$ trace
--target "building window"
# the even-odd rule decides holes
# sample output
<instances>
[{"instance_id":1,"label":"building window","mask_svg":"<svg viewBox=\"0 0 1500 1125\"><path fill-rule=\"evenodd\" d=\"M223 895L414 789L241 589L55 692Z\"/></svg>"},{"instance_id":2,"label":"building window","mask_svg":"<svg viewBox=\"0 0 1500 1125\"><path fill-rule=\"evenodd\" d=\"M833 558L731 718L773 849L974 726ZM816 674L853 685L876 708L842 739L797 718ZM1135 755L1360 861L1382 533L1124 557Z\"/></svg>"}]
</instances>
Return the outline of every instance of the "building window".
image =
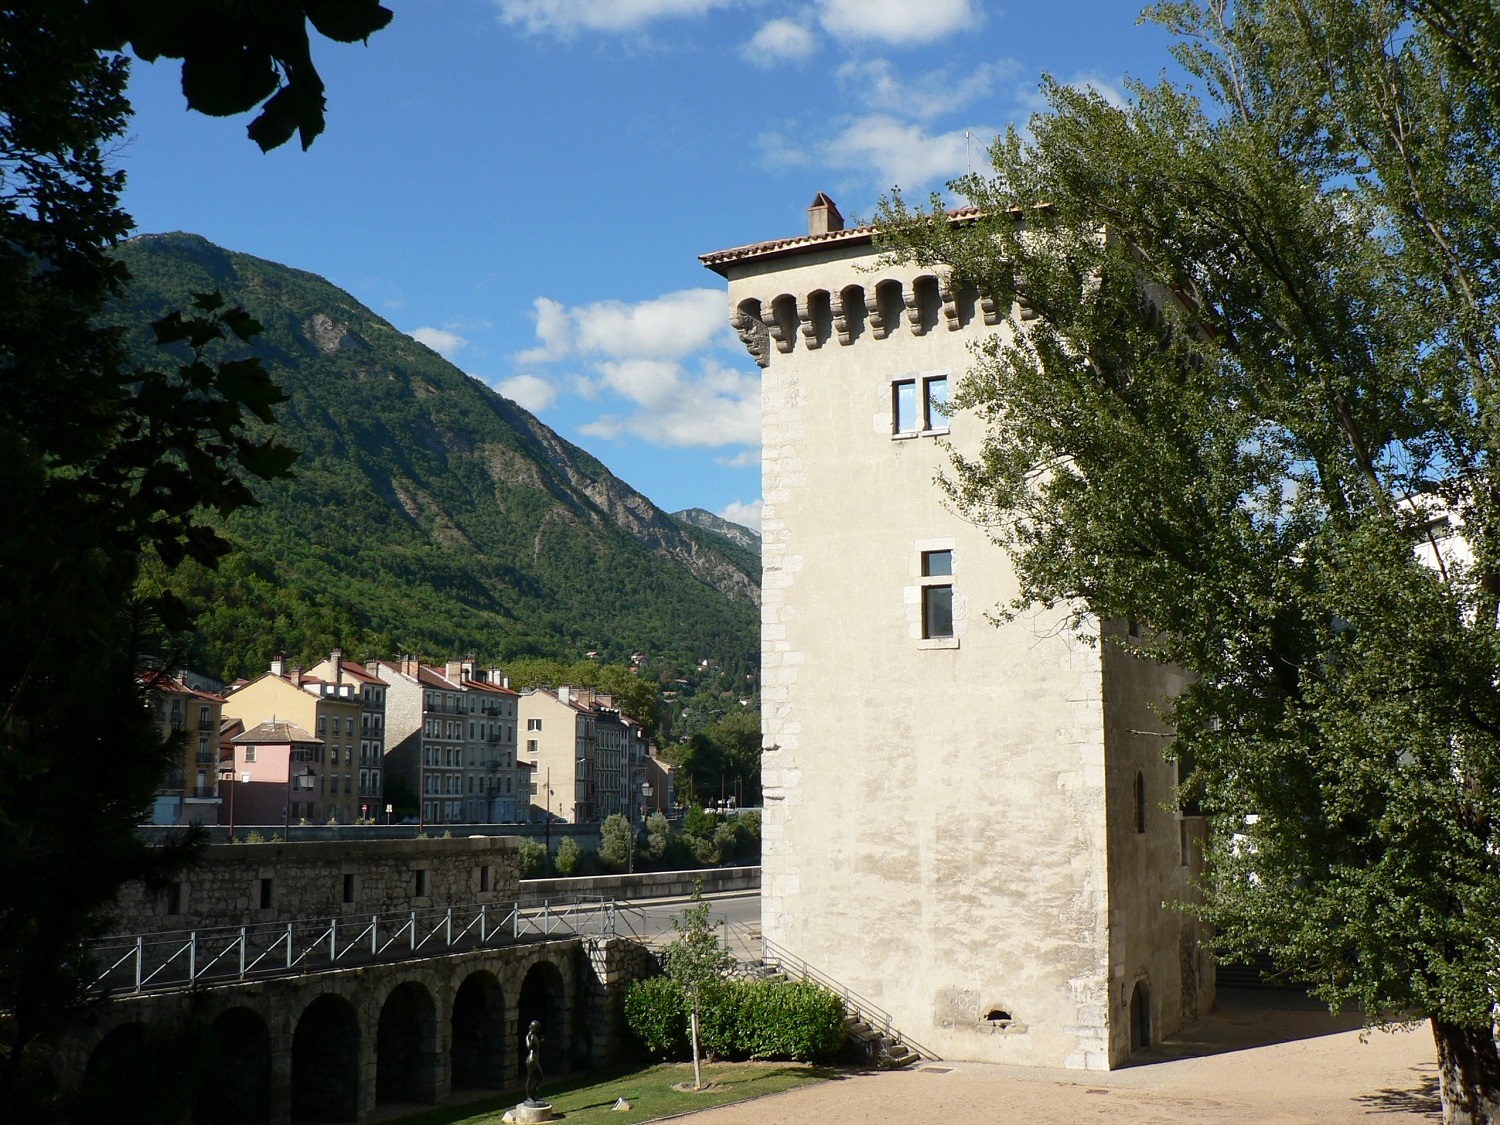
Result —
<instances>
[{"instance_id":1,"label":"building window","mask_svg":"<svg viewBox=\"0 0 1500 1125\"><path fill-rule=\"evenodd\" d=\"M261 878L259 882L259 904L261 910L272 909L274 880L270 878Z\"/></svg>"},{"instance_id":2,"label":"building window","mask_svg":"<svg viewBox=\"0 0 1500 1125\"><path fill-rule=\"evenodd\" d=\"M317 716L317 733L320 737L326 735L327 725L327 716L323 715Z\"/></svg>"},{"instance_id":3,"label":"building window","mask_svg":"<svg viewBox=\"0 0 1500 1125\"><path fill-rule=\"evenodd\" d=\"M951 550L922 551L922 636L926 639L954 637L953 614L953 588L951 582L940 581L953 575ZM926 579L939 579L930 582Z\"/></svg>"},{"instance_id":4,"label":"building window","mask_svg":"<svg viewBox=\"0 0 1500 1125\"><path fill-rule=\"evenodd\" d=\"M529 718L527 722L527 731L540 731L542 728L542 720L539 718Z\"/></svg>"},{"instance_id":5,"label":"building window","mask_svg":"<svg viewBox=\"0 0 1500 1125\"><path fill-rule=\"evenodd\" d=\"M424 869L419 869L414 872L415 880L415 897L421 898L427 897L428 889L427 871Z\"/></svg>"},{"instance_id":6,"label":"building window","mask_svg":"<svg viewBox=\"0 0 1500 1125\"><path fill-rule=\"evenodd\" d=\"M892 384L893 433L897 436L947 430L947 374L937 374L918 378L897 379Z\"/></svg>"},{"instance_id":7,"label":"building window","mask_svg":"<svg viewBox=\"0 0 1500 1125\"><path fill-rule=\"evenodd\" d=\"M246 746L244 752L244 763L251 764L256 762L256 746Z\"/></svg>"},{"instance_id":8,"label":"building window","mask_svg":"<svg viewBox=\"0 0 1500 1125\"><path fill-rule=\"evenodd\" d=\"M355 902L355 875L351 874L343 874L343 881L342 895L344 903L349 904Z\"/></svg>"},{"instance_id":9,"label":"building window","mask_svg":"<svg viewBox=\"0 0 1500 1125\"><path fill-rule=\"evenodd\" d=\"M491 888L491 868L487 865L483 865L479 867L479 890L482 892L489 892Z\"/></svg>"}]
</instances>

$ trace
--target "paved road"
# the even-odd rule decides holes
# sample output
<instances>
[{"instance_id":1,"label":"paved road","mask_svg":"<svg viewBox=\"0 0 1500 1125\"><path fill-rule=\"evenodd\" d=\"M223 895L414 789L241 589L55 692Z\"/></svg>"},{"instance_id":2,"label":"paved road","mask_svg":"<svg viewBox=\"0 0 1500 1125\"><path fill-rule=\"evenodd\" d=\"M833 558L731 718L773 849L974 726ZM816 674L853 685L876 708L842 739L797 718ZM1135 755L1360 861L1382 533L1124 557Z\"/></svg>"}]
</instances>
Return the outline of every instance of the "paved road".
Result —
<instances>
[{"instance_id":1,"label":"paved road","mask_svg":"<svg viewBox=\"0 0 1500 1125\"><path fill-rule=\"evenodd\" d=\"M727 937L731 951L741 960L759 961L761 952L760 937L760 897L757 891L705 895L703 900L710 904L710 917ZM665 943L675 936L671 918L681 915L692 903L686 899L656 900L621 902L617 925L617 932L634 936L645 943L653 945Z\"/></svg>"}]
</instances>

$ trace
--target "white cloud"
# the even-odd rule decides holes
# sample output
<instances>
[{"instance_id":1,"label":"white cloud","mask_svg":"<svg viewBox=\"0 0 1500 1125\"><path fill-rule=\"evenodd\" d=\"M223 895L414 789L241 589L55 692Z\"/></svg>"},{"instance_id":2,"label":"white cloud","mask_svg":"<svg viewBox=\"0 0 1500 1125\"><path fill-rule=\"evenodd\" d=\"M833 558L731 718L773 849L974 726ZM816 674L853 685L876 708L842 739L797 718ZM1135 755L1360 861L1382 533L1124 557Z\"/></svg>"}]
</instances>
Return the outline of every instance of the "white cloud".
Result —
<instances>
[{"instance_id":1,"label":"white cloud","mask_svg":"<svg viewBox=\"0 0 1500 1125\"><path fill-rule=\"evenodd\" d=\"M770 21L762 26L742 50L744 57L755 65L769 68L783 63L804 61L814 53L817 45L815 37L808 27L791 19L779 18Z\"/></svg>"},{"instance_id":2,"label":"white cloud","mask_svg":"<svg viewBox=\"0 0 1500 1125\"><path fill-rule=\"evenodd\" d=\"M686 356L708 345L714 336L726 331L728 313L724 292L719 289L702 288L675 292L651 300L630 304L618 302L602 302L571 310L578 350L621 358Z\"/></svg>"},{"instance_id":3,"label":"white cloud","mask_svg":"<svg viewBox=\"0 0 1500 1125\"><path fill-rule=\"evenodd\" d=\"M517 354L516 361L522 365L553 361L567 354L570 347L571 327L567 311L561 303L543 296L535 299L533 303L536 326L535 332L541 346Z\"/></svg>"},{"instance_id":4,"label":"white cloud","mask_svg":"<svg viewBox=\"0 0 1500 1125\"><path fill-rule=\"evenodd\" d=\"M467 345L468 340L454 332L429 326L422 326L409 333L416 340L447 358L451 358L457 351Z\"/></svg>"},{"instance_id":5,"label":"white cloud","mask_svg":"<svg viewBox=\"0 0 1500 1125\"><path fill-rule=\"evenodd\" d=\"M529 374L521 374L495 382L494 386L498 392L533 413L539 413L546 410L555 403L558 397L558 390L551 382L538 376Z\"/></svg>"},{"instance_id":6,"label":"white cloud","mask_svg":"<svg viewBox=\"0 0 1500 1125\"><path fill-rule=\"evenodd\" d=\"M970 153L981 160L992 134L988 131L966 138L964 129L929 136L920 125L904 122L888 115L871 115L855 120L841 134L821 145L821 154L827 163L838 168L871 172L877 188L885 189L897 184L909 191L921 185L956 178L967 170Z\"/></svg>"},{"instance_id":7,"label":"white cloud","mask_svg":"<svg viewBox=\"0 0 1500 1125\"><path fill-rule=\"evenodd\" d=\"M660 445L717 447L727 445L758 445L760 437L760 378L726 367L710 359L704 359L697 372L690 372L677 362L654 360L607 361L595 365L599 385L638 408L632 414L609 413L582 427L582 432L611 440L630 435Z\"/></svg>"},{"instance_id":8,"label":"white cloud","mask_svg":"<svg viewBox=\"0 0 1500 1125\"><path fill-rule=\"evenodd\" d=\"M864 104L894 111L902 116L927 119L951 112L991 94L997 82L1015 76L1021 67L1015 60L1008 59L980 65L968 73L958 73L946 68L926 73L909 80L900 76L888 60L878 58L865 61L850 60L841 65L835 73L840 85L853 94Z\"/></svg>"},{"instance_id":9,"label":"white cloud","mask_svg":"<svg viewBox=\"0 0 1500 1125\"><path fill-rule=\"evenodd\" d=\"M759 498L747 503L736 501L730 503L717 514L722 518L745 527L751 528L759 532L761 529L763 501Z\"/></svg>"},{"instance_id":10,"label":"white cloud","mask_svg":"<svg viewBox=\"0 0 1500 1125\"><path fill-rule=\"evenodd\" d=\"M714 463L724 468L741 469L759 466L761 459L761 452L760 447L742 450L738 453L728 457L715 458Z\"/></svg>"},{"instance_id":11,"label":"white cloud","mask_svg":"<svg viewBox=\"0 0 1500 1125\"><path fill-rule=\"evenodd\" d=\"M839 38L854 40L875 40L898 45L929 43L959 31L977 27L983 19L969 0L824 0L819 18L826 31Z\"/></svg>"},{"instance_id":12,"label":"white cloud","mask_svg":"<svg viewBox=\"0 0 1500 1125\"><path fill-rule=\"evenodd\" d=\"M529 32L550 32L565 36L581 31L621 32L638 30L654 20L669 18L702 16L714 8L727 6L732 0L496 0L503 23L522 27Z\"/></svg>"}]
</instances>

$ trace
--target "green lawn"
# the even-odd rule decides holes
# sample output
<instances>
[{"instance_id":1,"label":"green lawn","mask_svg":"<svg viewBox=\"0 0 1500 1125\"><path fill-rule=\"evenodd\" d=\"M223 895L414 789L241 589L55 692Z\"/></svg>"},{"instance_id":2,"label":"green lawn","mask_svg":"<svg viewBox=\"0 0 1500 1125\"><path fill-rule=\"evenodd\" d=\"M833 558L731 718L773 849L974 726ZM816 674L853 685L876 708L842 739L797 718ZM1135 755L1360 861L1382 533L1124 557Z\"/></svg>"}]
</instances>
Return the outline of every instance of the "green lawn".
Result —
<instances>
[{"instance_id":1,"label":"green lawn","mask_svg":"<svg viewBox=\"0 0 1500 1125\"><path fill-rule=\"evenodd\" d=\"M704 1064L703 1073L704 1085L713 1084L713 1090L697 1093L672 1089L675 1083L692 1082L692 1064L665 1064L638 1070L621 1072L602 1080L594 1076L544 1085L540 1098L553 1104L555 1113L574 1125L626 1125L761 1096L836 1077L835 1070L798 1063L749 1062ZM502 1114L522 1098L520 1091L461 1105L454 1104L400 1119L399 1125L500 1125ZM621 1095L632 1105L629 1111L613 1111L612 1106Z\"/></svg>"}]
</instances>

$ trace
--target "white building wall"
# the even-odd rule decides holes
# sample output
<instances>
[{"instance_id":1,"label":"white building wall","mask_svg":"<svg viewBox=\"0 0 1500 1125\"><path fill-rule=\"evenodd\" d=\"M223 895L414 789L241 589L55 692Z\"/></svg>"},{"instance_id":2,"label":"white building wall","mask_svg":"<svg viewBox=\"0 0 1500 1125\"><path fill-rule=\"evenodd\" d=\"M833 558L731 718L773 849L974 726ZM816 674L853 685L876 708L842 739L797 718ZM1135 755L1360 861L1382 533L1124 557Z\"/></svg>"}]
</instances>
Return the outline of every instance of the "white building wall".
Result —
<instances>
[{"instance_id":1,"label":"white building wall","mask_svg":"<svg viewBox=\"0 0 1500 1125\"><path fill-rule=\"evenodd\" d=\"M929 307L925 334L913 334L909 309L886 309L884 340L868 319L849 325L850 344L814 315L771 334L763 383L763 782L765 787L763 925L766 936L891 1011L900 1030L946 1057L1097 1068L1109 1066L1109 926L1102 682L1099 651L1071 637L1056 614L1033 614L997 630L984 614L1017 592L1009 562L982 531L946 511L933 480L949 461L939 436L892 437L892 380L947 372L951 388L970 362L969 346L994 331L973 300L955 302L958 323ZM782 293L807 307L807 294L896 280L912 295L916 268L861 272L875 261L867 246L837 245L733 269L730 309L753 297L766 309ZM956 643L922 640L920 553L952 549ZM981 432L975 418L951 420L951 440L960 451L976 451Z\"/></svg>"}]
</instances>

